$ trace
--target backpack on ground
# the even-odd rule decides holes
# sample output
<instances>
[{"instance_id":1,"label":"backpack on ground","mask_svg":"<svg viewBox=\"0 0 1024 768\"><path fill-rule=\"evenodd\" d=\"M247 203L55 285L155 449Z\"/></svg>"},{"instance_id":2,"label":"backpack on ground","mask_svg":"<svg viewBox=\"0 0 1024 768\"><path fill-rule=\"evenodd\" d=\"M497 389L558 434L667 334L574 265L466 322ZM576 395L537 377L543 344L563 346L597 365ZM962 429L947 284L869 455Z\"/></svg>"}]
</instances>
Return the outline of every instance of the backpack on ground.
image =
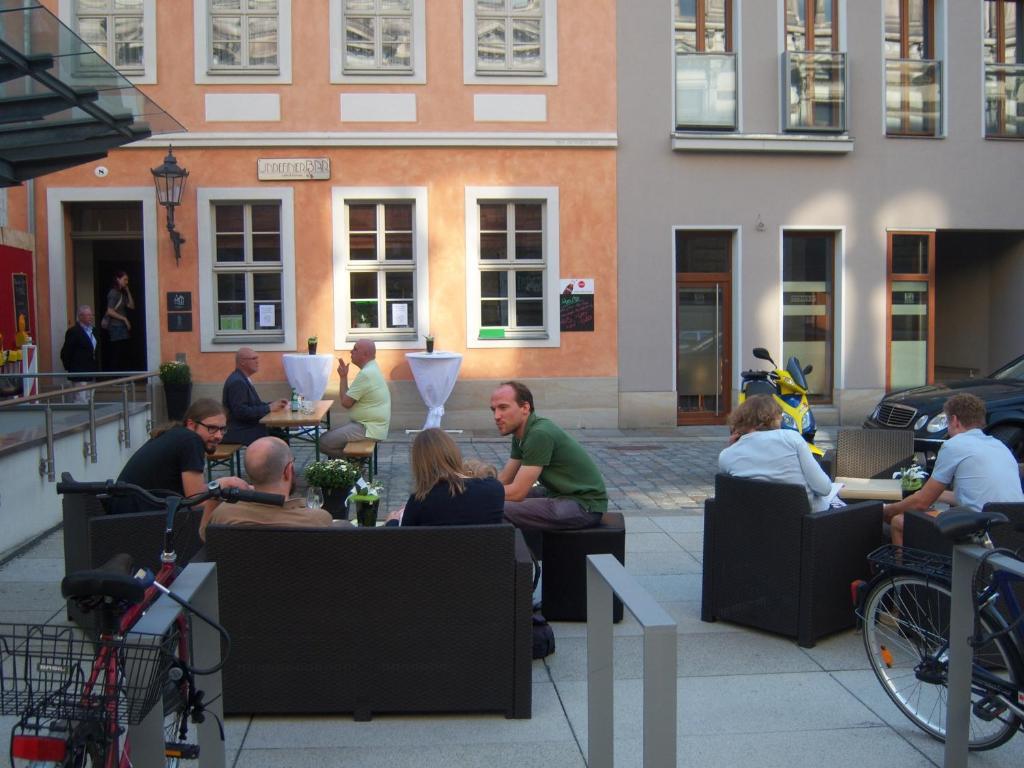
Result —
<instances>
[{"instance_id":1,"label":"backpack on ground","mask_svg":"<svg viewBox=\"0 0 1024 768\"><path fill-rule=\"evenodd\" d=\"M532 659L542 659L554 653L555 649L555 639L553 631L551 627L543 616L539 611L535 611L532 616L532 628L533 634Z\"/></svg>"}]
</instances>

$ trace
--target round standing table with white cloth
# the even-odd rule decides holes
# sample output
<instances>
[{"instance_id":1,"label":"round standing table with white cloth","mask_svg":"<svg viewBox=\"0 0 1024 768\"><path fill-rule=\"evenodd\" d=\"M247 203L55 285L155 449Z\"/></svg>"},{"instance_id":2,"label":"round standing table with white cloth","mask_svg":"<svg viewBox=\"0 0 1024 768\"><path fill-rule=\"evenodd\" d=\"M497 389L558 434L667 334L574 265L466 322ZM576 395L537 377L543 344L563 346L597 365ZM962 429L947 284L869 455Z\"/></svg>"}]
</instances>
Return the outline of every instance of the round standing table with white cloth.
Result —
<instances>
[{"instance_id":1,"label":"round standing table with white cloth","mask_svg":"<svg viewBox=\"0 0 1024 768\"><path fill-rule=\"evenodd\" d=\"M283 354L283 362L286 376L291 387L295 389L304 399L315 402L322 399L332 370L332 364L336 365L335 359L332 355L320 354L313 355L297 353Z\"/></svg>"},{"instance_id":2,"label":"round standing table with white cloth","mask_svg":"<svg viewBox=\"0 0 1024 768\"><path fill-rule=\"evenodd\" d=\"M455 385L462 360L462 354L450 352L416 352L406 354L418 390L428 409L427 417L423 429L440 427L445 404Z\"/></svg>"}]
</instances>

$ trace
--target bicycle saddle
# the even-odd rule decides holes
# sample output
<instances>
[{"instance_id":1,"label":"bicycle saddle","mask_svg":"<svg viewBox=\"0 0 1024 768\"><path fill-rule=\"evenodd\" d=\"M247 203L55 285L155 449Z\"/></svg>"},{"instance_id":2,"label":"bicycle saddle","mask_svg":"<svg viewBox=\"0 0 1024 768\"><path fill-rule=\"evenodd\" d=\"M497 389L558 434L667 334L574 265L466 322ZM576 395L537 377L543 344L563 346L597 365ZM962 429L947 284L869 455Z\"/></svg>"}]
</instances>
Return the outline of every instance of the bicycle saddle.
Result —
<instances>
[{"instance_id":1,"label":"bicycle saddle","mask_svg":"<svg viewBox=\"0 0 1024 768\"><path fill-rule=\"evenodd\" d=\"M935 518L936 527L943 536L954 541L960 541L976 533L986 531L993 525L1007 522L1008 518L1001 513L978 513L966 507L956 507L943 512Z\"/></svg>"},{"instance_id":2,"label":"bicycle saddle","mask_svg":"<svg viewBox=\"0 0 1024 768\"><path fill-rule=\"evenodd\" d=\"M136 604L143 600L146 588L131 575L132 559L130 555L122 553L111 558L108 562L96 569L76 572L64 577L61 583L62 594L65 598L78 599L101 597Z\"/></svg>"}]
</instances>

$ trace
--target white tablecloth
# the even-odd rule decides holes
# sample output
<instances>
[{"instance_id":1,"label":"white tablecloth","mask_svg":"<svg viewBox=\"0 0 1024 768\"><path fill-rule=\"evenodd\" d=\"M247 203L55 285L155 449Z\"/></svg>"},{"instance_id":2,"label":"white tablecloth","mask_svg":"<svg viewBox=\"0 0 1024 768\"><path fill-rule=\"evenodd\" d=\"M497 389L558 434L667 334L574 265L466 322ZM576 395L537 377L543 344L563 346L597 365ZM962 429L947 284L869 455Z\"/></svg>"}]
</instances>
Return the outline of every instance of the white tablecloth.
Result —
<instances>
[{"instance_id":1,"label":"white tablecloth","mask_svg":"<svg viewBox=\"0 0 1024 768\"><path fill-rule=\"evenodd\" d=\"M320 354L314 355L293 353L283 355L283 362L286 375L290 385L306 400L317 401L322 399L332 370L337 364L335 359L332 355Z\"/></svg>"},{"instance_id":2,"label":"white tablecloth","mask_svg":"<svg viewBox=\"0 0 1024 768\"><path fill-rule=\"evenodd\" d=\"M417 353L406 353L413 376L422 399L429 409L423 429L440 427L445 404L455 385L462 360L462 354L449 352Z\"/></svg>"}]
</instances>

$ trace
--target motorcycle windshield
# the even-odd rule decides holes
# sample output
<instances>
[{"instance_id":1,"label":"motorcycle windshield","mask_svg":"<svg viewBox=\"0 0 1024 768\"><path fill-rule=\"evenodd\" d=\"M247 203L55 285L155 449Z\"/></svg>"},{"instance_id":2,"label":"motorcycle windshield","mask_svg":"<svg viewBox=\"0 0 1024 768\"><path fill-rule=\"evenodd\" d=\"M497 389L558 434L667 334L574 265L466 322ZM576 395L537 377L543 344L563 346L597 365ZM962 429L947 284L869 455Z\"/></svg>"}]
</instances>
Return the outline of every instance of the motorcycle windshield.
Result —
<instances>
[{"instance_id":1,"label":"motorcycle windshield","mask_svg":"<svg viewBox=\"0 0 1024 768\"><path fill-rule=\"evenodd\" d=\"M794 355L787 361L786 371L791 377L796 385L802 389L807 391L807 383L798 359Z\"/></svg>"}]
</instances>

